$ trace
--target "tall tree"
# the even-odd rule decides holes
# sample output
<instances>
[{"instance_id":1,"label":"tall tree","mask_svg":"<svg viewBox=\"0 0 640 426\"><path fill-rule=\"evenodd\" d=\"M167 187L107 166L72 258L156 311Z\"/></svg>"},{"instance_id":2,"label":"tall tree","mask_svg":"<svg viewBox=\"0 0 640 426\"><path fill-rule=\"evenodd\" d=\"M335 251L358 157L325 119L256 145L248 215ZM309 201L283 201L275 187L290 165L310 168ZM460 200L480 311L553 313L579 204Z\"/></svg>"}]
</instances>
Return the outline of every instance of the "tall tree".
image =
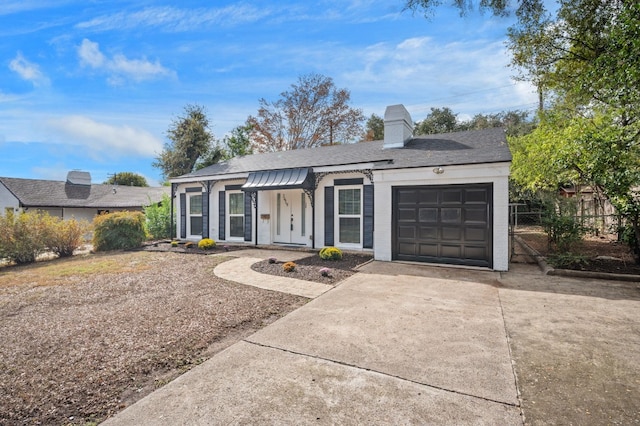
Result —
<instances>
[{"instance_id":1,"label":"tall tree","mask_svg":"<svg viewBox=\"0 0 640 426\"><path fill-rule=\"evenodd\" d=\"M255 148L258 152L277 151L310 148L326 144L349 143L363 132L361 124L364 119L361 110L349 107L350 93L347 89L338 89L331 78L317 74L310 74L299 77L297 84L292 84L291 89L282 93L280 99L274 102L269 102L261 98L257 117L249 117L248 122L253 127L251 135Z\"/></svg>"},{"instance_id":2,"label":"tall tree","mask_svg":"<svg viewBox=\"0 0 640 426\"><path fill-rule=\"evenodd\" d=\"M373 113L367 120L365 127L365 133L363 139L365 141L375 141L384 139L384 122L383 118Z\"/></svg>"},{"instance_id":3,"label":"tall tree","mask_svg":"<svg viewBox=\"0 0 640 426\"><path fill-rule=\"evenodd\" d=\"M224 137L223 142L222 142L225 148L224 158L228 159L239 156L243 156L253 154L253 150L251 144L251 134L253 130L253 125L248 122L243 125L239 125L232 130L230 135Z\"/></svg>"},{"instance_id":4,"label":"tall tree","mask_svg":"<svg viewBox=\"0 0 640 426\"><path fill-rule=\"evenodd\" d=\"M187 105L184 110L184 115L175 118L167 132L167 137L171 141L165 144L162 152L152 165L162 170L163 177L168 178L179 176L194 171L198 160L207 156L213 148L213 136L209 129L209 121L203 107L198 105Z\"/></svg>"},{"instance_id":5,"label":"tall tree","mask_svg":"<svg viewBox=\"0 0 640 426\"><path fill-rule=\"evenodd\" d=\"M458 125L457 116L449 107L435 108L432 107L430 112L424 120L415 124L414 134L419 135L445 133L456 131Z\"/></svg>"},{"instance_id":6,"label":"tall tree","mask_svg":"<svg viewBox=\"0 0 640 426\"><path fill-rule=\"evenodd\" d=\"M109 179L104 182L104 184L111 185L138 186L136 187L147 187L149 186L145 177L136 173L132 172L121 172L119 173L115 173L109 177Z\"/></svg>"}]
</instances>

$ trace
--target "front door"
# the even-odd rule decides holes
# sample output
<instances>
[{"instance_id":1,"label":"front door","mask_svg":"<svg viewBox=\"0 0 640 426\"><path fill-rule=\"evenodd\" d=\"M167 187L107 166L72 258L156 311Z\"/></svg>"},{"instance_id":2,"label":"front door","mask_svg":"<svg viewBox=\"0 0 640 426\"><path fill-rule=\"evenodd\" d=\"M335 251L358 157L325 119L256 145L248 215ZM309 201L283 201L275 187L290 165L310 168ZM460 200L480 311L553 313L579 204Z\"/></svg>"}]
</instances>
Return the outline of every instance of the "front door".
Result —
<instances>
[{"instance_id":1,"label":"front door","mask_svg":"<svg viewBox=\"0 0 640 426\"><path fill-rule=\"evenodd\" d=\"M303 190L286 190L284 191L274 191L273 205L275 210L273 228L274 242L277 243L306 245L309 240L307 226L307 221L308 201Z\"/></svg>"}]
</instances>

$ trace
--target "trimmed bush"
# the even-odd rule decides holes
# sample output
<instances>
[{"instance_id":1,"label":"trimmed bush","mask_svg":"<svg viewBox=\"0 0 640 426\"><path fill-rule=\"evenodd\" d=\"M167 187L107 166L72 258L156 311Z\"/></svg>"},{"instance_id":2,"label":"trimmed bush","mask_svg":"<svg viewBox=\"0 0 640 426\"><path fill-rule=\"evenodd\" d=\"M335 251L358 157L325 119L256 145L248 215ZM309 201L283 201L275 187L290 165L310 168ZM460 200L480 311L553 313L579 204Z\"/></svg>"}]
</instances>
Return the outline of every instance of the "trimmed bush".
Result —
<instances>
[{"instance_id":1,"label":"trimmed bush","mask_svg":"<svg viewBox=\"0 0 640 426\"><path fill-rule=\"evenodd\" d=\"M341 250L335 247L326 247L322 249L321 249L319 253L320 258L324 260L341 260L343 255Z\"/></svg>"},{"instance_id":2,"label":"trimmed bush","mask_svg":"<svg viewBox=\"0 0 640 426\"><path fill-rule=\"evenodd\" d=\"M141 212L136 212L122 211L96 216L93 221L94 231L92 243L95 251L105 251L123 249L128 249L140 247L146 239L145 224L145 215Z\"/></svg>"},{"instance_id":3,"label":"trimmed bush","mask_svg":"<svg viewBox=\"0 0 640 426\"><path fill-rule=\"evenodd\" d=\"M293 272L295 269L297 265L293 262L287 262L283 264L283 270L286 272Z\"/></svg>"},{"instance_id":4,"label":"trimmed bush","mask_svg":"<svg viewBox=\"0 0 640 426\"><path fill-rule=\"evenodd\" d=\"M171 247L178 247L179 244L178 241L174 240L172 241L171 242Z\"/></svg>"},{"instance_id":5,"label":"trimmed bush","mask_svg":"<svg viewBox=\"0 0 640 426\"><path fill-rule=\"evenodd\" d=\"M90 229L90 224L83 220L79 221L74 218L66 220L55 217L51 223L51 227L47 235L46 247L60 257L68 257L73 255L74 251L82 245L85 240L84 236Z\"/></svg>"},{"instance_id":6,"label":"trimmed bush","mask_svg":"<svg viewBox=\"0 0 640 426\"><path fill-rule=\"evenodd\" d=\"M48 238L52 227L53 219L47 212L32 211L25 213L14 214L8 210L5 216L0 216L0 257L5 258L17 264L25 264L35 262L37 257L46 251Z\"/></svg>"},{"instance_id":7,"label":"trimmed bush","mask_svg":"<svg viewBox=\"0 0 640 426\"><path fill-rule=\"evenodd\" d=\"M217 243L213 240L209 238L203 238L205 239L200 240L198 244L198 247L202 250L209 250L215 247Z\"/></svg>"}]
</instances>

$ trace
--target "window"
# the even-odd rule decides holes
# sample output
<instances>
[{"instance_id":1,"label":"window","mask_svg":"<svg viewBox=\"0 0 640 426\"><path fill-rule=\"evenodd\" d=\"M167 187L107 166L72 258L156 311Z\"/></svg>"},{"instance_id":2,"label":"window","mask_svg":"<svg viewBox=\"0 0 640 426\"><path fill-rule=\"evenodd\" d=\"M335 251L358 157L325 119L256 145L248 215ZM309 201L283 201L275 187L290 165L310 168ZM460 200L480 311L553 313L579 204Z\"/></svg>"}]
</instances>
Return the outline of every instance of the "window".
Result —
<instances>
[{"instance_id":1,"label":"window","mask_svg":"<svg viewBox=\"0 0 640 426\"><path fill-rule=\"evenodd\" d=\"M244 193L240 192L236 193L229 193L229 237L237 237L241 238L244 237Z\"/></svg>"},{"instance_id":2,"label":"window","mask_svg":"<svg viewBox=\"0 0 640 426\"><path fill-rule=\"evenodd\" d=\"M202 208L202 194L194 194L189 196L189 235L202 235L203 231Z\"/></svg>"},{"instance_id":3,"label":"window","mask_svg":"<svg viewBox=\"0 0 640 426\"><path fill-rule=\"evenodd\" d=\"M360 244L361 240L361 188L340 188L338 191L338 213L337 217L338 223L338 242L345 244Z\"/></svg>"}]
</instances>

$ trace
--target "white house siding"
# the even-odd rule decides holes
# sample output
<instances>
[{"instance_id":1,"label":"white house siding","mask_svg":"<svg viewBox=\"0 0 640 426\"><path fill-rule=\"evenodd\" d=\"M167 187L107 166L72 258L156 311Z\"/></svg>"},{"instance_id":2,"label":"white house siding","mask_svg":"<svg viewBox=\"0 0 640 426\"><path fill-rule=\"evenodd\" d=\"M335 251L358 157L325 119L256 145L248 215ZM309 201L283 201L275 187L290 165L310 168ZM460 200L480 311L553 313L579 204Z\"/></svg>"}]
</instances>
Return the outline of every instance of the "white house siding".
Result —
<instances>
[{"instance_id":1,"label":"white house siding","mask_svg":"<svg viewBox=\"0 0 640 426\"><path fill-rule=\"evenodd\" d=\"M6 210L11 207L15 212L19 207L19 200L2 184L0 184L0 215L4 215Z\"/></svg>"},{"instance_id":2,"label":"white house siding","mask_svg":"<svg viewBox=\"0 0 640 426\"><path fill-rule=\"evenodd\" d=\"M412 186L487 183L493 183L493 270L508 271L509 252L508 247L508 187L509 163L489 164L458 166L443 166L443 174L436 174L433 167L411 169L374 171L374 188L375 208L374 217L375 231L374 236L375 260L392 261L392 233L393 229L392 216L393 207L391 203L392 197L392 188L396 186Z\"/></svg>"}]
</instances>

